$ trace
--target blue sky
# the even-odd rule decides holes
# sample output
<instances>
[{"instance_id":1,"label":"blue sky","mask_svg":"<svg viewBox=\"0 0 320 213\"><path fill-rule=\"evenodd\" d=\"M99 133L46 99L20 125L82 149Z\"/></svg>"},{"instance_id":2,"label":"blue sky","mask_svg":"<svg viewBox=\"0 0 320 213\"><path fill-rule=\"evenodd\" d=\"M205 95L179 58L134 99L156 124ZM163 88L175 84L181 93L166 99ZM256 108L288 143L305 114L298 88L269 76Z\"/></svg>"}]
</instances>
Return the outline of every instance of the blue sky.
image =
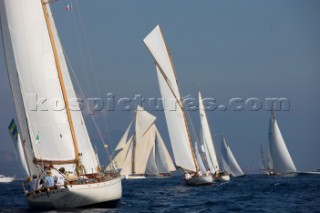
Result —
<instances>
[{"instance_id":1,"label":"blue sky","mask_svg":"<svg viewBox=\"0 0 320 213\"><path fill-rule=\"evenodd\" d=\"M168 1L145 1L61 0L52 5L61 40L82 87L90 97L102 96L111 91L116 98L129 97L139 94L146 98L160 96L153 60L141 40L159 23L171 52L183 95L191 95L196 98L197 88L195 81L199 82L203 96L215 98L218 104L227 104L230 98L240 97L245 99L254 97L261 99L272 97L287 97L290 101L290 111L276 112L277 119L290 153L298 169L303 170L320 168L319 150L320 102L319 98L320 62L320 2L315 0L300 1L288 0L278 1L274 0L266 1ZM222 111L218 110L207 112L209 121L216 138L217 150L220 150L220 134L225 133L232 150L242 167L258 167L260 144L267 145L267 135L270 112L263 109L259 111L246 110L238 112L230 110ZM1 44L0 77L0 99L1 103L0 142L6 150L13 150L7 131L7 125L14 113ZM133 112L118 111L108 112L107 120L109 128L102 131L108 132L114 147L132 118ZM158 117L158 126L168 145L168 136L163 112L151 112ZM198 113L190 112L197 133L199 126ZM73 10L66 13L65 8L70 1L73 5ZM87 71L94 66L95 78ZM98 83L100 92L95 88Z\"/></svg>"}]
</instances>

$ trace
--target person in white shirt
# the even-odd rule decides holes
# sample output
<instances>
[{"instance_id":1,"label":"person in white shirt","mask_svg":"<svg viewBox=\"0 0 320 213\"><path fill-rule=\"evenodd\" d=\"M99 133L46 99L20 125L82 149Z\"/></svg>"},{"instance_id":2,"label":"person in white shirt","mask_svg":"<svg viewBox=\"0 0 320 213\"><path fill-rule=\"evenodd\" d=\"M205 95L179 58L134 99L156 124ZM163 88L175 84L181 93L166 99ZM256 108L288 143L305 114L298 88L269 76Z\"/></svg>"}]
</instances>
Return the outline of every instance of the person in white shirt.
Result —
<instances>
[{"instance_id":1,"label":"person in white shirt","mask_svg":"<svg viewBox=\"0 0 320 213\"><path fill-rule=\"evenodd\" d=\"M64 175L63 175L65 171L64 167L60 167L62 168L59 168L59 172L61 173L56 174L54 178L55 180L55 186L57 186L59 188L63 188L65 184L65 179Z\"/></svg>"}]
</instances>

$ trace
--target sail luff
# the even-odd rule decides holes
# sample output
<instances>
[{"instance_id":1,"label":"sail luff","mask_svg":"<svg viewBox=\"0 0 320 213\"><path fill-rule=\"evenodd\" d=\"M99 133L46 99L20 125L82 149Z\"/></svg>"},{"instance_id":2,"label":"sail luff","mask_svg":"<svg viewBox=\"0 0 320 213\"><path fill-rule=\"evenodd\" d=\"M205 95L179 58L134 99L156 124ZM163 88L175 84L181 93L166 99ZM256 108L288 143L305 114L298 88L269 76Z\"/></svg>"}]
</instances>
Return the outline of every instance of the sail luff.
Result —
<instances>
[{"instance_id":1,"label":"sail luff","mask_svg":"<svg viewBox=\"0 0 320 213\"><path fill-rule=\"evenodd\" d=\"M58 55L54 38L53 33L51 27L51 25L47 8L47 2L44 1L46 0L41 0L43 10L46 23L51 43L55 61L59 79L61 87L66 109L68 121L70 126L71 134L72 135L75 152L76 161L76 165L77 167L76 172L80 174L82 168L79 152L78 143L77 145L77 140L74 128L71 114L70 110L69 101L67 95L66 89L64 83L63 77L60 64Z\"/></svg>"}]
</instances>

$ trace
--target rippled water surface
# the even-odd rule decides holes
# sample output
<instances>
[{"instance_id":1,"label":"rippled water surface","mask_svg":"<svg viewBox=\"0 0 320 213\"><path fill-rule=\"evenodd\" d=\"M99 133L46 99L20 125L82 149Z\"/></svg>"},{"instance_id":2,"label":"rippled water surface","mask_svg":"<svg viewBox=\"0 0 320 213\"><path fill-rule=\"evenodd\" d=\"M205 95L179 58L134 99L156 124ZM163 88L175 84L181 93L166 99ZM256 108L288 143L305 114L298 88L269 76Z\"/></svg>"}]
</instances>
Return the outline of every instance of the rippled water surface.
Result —
<instances>
[{"instance_id":1,"label":"rippled water surface","mask_svg":"<svg viewBox=\"0 0 320 213\"><path fill-rule=\"evenodd\" d=\"M233 179L227 183L220 183L209 186L193 187L183 186L179 177L160 179L132 180L123 180L123 198L117 208L111 209L76 209L61 211L52 210L46 212L304 212L320 212L320 176L303 176L299 175L295 177L280 177L257 175L247 175L247 176ZM20 181L15 181L8 184L0 183L0 212L35 212L34 208L30 210L22 192Z\"/></svg>"}]
</instances>

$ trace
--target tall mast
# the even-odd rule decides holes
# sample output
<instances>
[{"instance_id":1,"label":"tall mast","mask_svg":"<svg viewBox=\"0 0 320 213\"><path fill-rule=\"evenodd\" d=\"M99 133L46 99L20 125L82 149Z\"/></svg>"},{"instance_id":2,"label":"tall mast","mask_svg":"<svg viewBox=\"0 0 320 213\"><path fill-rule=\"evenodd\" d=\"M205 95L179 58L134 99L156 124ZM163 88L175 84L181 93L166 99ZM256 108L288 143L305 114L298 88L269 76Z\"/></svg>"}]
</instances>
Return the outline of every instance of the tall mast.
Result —
<instances>
[{"instance_id":1,"label":"tall mast","mask_svg":"<svg viewBox=\"0 0 320 213\"><path fill-rule=\"evenodd\" d=\"M77 174L81 174L82 165L80 157L78 145L71 114L66 90L64 82L61 68L58 55L54 38L52 30L47 7L48 2L45 0L41 0L43 10L46 23L50 39L53 52L55 60L57 71L62 91L63 97L65 104L68 120L72 136L74 148L75 149L76 165L76 170Z\"/></svg>"}]
</instances>

